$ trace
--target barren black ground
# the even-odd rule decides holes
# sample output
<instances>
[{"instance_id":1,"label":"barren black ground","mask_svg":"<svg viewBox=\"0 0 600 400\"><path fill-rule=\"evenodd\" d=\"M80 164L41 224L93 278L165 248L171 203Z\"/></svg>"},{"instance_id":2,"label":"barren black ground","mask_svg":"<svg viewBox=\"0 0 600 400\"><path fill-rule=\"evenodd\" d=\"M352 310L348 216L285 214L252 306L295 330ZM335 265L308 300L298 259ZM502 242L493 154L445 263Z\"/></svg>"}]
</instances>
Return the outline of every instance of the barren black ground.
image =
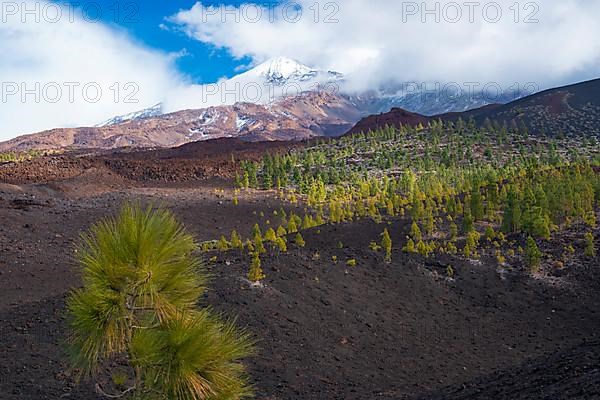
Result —
<instances>
[{"instance_id":1,"label":"barren black ground","mask_svg":"<svg viewBox=\"0 0 600 400\"><path fill-rule=\"evenodd\" d=\"M384 228L369 220L315 228L303 233L307 247L262 260L267 278L263 289L251 288L243 281L249 261L234 251L223 254L209 267L213 275L212 288L204 302L227 315L237 315L240 325L248 328L258 339L259 353L246 361L260 399L600 399L600 288L598 255L550 279L538 279L517 271L502 274L484 260L479 264L404 254L397 245L390 265L367 246ZM0 186L0 391L1 399L97 399L90 382L75 386L64 360L61 343L65 338L64 307L66 292L80 284L77 266L72 262L73 246L80 233L101 217L113 214L124 201L136 199L161 204L171 209L200 240L213 239L234 229L247 236L253 224L282 205L273 192L242 192L239 205L233 206L227 193L214 192L230 186L226 181L214 180L183 184L119 184L112 177L98 182L90 193L85 174L71 181ZM394 243L401 243L410 228L410 220L397 217L390 222ZM451 280L445 272L450 261L456 273ZM357 259L357 267L346 267L346 259Z\"/></svg>"}]
</instances>

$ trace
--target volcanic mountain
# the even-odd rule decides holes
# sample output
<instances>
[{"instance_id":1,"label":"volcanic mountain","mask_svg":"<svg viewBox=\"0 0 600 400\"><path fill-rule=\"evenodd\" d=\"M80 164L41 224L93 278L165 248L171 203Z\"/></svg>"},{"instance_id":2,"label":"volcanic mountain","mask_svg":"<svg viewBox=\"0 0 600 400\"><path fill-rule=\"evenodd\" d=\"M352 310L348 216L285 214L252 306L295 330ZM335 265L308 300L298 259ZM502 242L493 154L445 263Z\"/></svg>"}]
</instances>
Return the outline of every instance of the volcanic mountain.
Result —
<instances>
[{"instance_id":1,"label":"volcanic mountain","mask_svg":"<svg viewBox=\"0 0 600 400\"><path fill-rule=\"evenodd\" d=\"M546 90L503 105L499 104L493 104L469 111L440 114L432 116L428 116L409 112L403 109L395 108L386 113L368 116L357 123L350 131L350 133L379 129L387 125L392 126L425 124L433 120L455 121L460 118L466 121L472 119L479 125L493 123L510 127L527 128L529 132L536 134L563 135L584 135L600 137L600 78L567 86Z\"/></svg>"},{"instance_id":2,"label":"volcanic mountain","mask_svg":"<svg viewBox=\"0 0 600 400\"><path fill-rule=\"evenodd\" d=\"M437 112L462 111L487 104L485 97L473 96L458 92L445 96L433 96L413 90L407 91L407 86L390 83L387 87L359 93L347 91L347 77L338 72L309 67L289 58L277 57L233 77L210 85L192 85L177 92L178 96L169 96L167 101L143 110L112 118L93 127L55 129L35 134L22 136L0 144L0 151L46 150L59 148L76 149L90 148L109 149L124 147L174 147L190 142L226 137L236 137L247 141L301 140L317 136L335 136L344 134L362 118L371 114L385 112L395 107L407 108L410 112L429 114ZM514 93L501 99L509 101L519 94Z\"/></svg>"},{"instance_id":3,"label":"volcanic mountain","mask_svg":"<svg viewBox=\"0 0 600 400\"><path fill-rule=\"evenodd\" d=\"M533 133L555 135L566 135L570 136L583 134L600 137L600 78L590 81L548 90L515 101L501 106L470 111L465 114L469 117L473 117L477 122L483 123L487 120L510 126L526 126Z\"/></svg>"},{"instance_id":4,"label":"volcanic mountain","mask_svg":"<svg viewBox=\"0 0 600 400\"><path fill-rule=\"evenodd\" d=\"M345 98L325 92L306 92L296 96L280 99L271 104L265 105L246 103L211 107L197 110L187 110L148 118L134 119L116 124L98 127L55 129L40 133L22 136L0 144L0 151L9 151L44 150L61 148L74 149L111 149L123 147L175 147L186 143L226 137L236 137L246 141L272 141L301 140L318 136L339 136L352 127L364 114Z\"/></svg>"},{"instance_id":5,"label":"volcanic mountain","mask_svg":"<svg viewBox=\"0 0 600 400\"><path fill-rule=\"evenodd\" d=\"M414 113L433 115L450 112L461 112L481 107L495 102L504 104L524 96L525 92L513 91L494 96L490 96L483 93L468 93L459 89L432 89L431 85L401 82L389 82L380 87L365 91L354 91L348 83L350 78L339 72L310 67L288 57L276 57L229 79L222 79L213 84L199 85L192 85L178 91L176 96L170 96L166 102L143 110L112 118L98 125L103 126L118 124L124 121L156 117L164 113L192 109L203 109L211 106L232 105L236 103L250 103L266 105L285 97L292 97L301 93L325 91L341 96L354 105L364 116L385 112L396 107L402 108Z\"/></svg>"},{"instance_id":6,"label":"volcanic mountain","mask_svg":"<svg viewBox=\"0 0 600 400\"><path fill-rule=\"evenodd\" d=\"M247 71L227 79L222 79L214 83L199 85L191 85L177 91L175 95L169 95L163 105L163 111L172 112L190 109L203 109L211 106L232 105L236 103L250 103L266 105L283 98L292 97L299 94L307 92L327 91L335 93L343 77L342 73L313 68L286 57L276 57L254 67Z\"/></svg>"}]
</instances>

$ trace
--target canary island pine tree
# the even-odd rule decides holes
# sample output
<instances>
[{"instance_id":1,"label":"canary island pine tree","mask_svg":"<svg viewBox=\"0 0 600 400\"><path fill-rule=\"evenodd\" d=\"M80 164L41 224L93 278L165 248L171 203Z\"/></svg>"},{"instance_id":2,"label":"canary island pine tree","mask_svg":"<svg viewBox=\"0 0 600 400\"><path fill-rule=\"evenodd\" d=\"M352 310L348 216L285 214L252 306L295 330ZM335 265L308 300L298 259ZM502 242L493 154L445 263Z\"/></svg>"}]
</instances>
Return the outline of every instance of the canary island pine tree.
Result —
<instances>
[{"instance_id":1,"label":"canary island pine tree","mask_svg":"<svg viewBox=\"0 0 600 400\"><path fill-rule=\"evenodd\" d=\"M383 231L381 245L382 249L385 251L385 261L389 263L390 261L391 263L392 247L392 241L389 233L387 229L387 228Z\"/></svg>"},{"instance_id":2,"label":"canary island pine tree","mask_svg":"<svg viewBox=\"0 0 600 400\"><path fill-rule=\"evenodd\" d=\"M264 238L264 240L271 243L275 243L277 238L277 236L275 231L273 228L269 228L266 232Z\"/></svg>"},{"instance_id":3,"label":"canary island pine tree","mask_svg":"<svg viewBox=\"0 0 600 400\"><path fill-rule=\"evenodd\" d=\"M403 247L403 251L409 253L415 253L416 251L416 247L414 242L412 238L409 237L407 240L407 244Z\"/></svg>"},{"instance_id":4,"label":"canary island pine tree","mask_svg":"<svg viewBox=\"0 0 600 400\"><path fill-rule=\"evenodd\" d=\"M97 392L110 398L193 400L241 399L252 395L240 360L251 352L252 346L249 336L236 328L231 321L223 321L207 309L200 309L197 304L205 289L206 276L203 263L193 255L198 245L168 210L143 208L138 205L125 205L116 217L99 222L83 237L75 256L82 269L83 287L72 292L68 300L68 316L70 331L67 342L71 363L79 378L94 378L98 382L103 381L101 375L116 361L129 363L129 375L118 380L128 383L126 389L96 385Z\"/></svg>"},{"instance_id":5,"label":"canary island pine tree","mask_svg":"<svg viewBox=\"0 0 600 400\"><path fill-rule=\"evenodd\" d=\"M300 235L299 231L295 237L294 242L297 247L301 248L305 247L305 242L301 234Z\"/></svg>"},{"instance_id":6,"label":"canary island pine tree","mask_svg":"<svg viewBox=\"0 0 600 400\"><path fill-rule=\"evenodd\" d=\"M227 241L227 239L222 235L217 243L216 247L218 251L223 252L224 252L229 250L231 246L231 243Z\"/></svg>"},{"instance_id":7,"label":"canary island pine tree","mask_svg":"<svg viewBox=\"0 0 600 400\"><path fill-rule=\"evenodd\" d=\"M542 258L542 253L539 249L535 240L530 236L529 236L526 243L525 255L525 259L527 267L529 268L532 273L537 273L539 270Z\"/></svg>"},{"instance_id":8,"label":"canary island pine tree","mask_svg":"<svg viewBox=\"0 0 600 400\"><path fill-rule=\"evenodd\" d=\"M234 230L231 234L231 244L232 248L237 249L241 250L239 251L243 251L243 249L244 245L238 233Z\"/></svg>"},{"instance_id":9,"label":"canary island pine tree","mask_svg":"<svg viewBox=\"0 0 600 400\"><path fill-rule=\"evenodd\" d=\"M287 231L286 230L283 226L279 226L277 229L276 234L278 237L283 237L287 235Z\"/></svg>"},{"instance_id":10,"label":"canary island pine tree","mask_svg":"<svg viewBox=\"0 0 600 400\"><path fill-rule=\"evenodd\" d=\"M261 267L261 263L260 259L259 252L255 252L252 256L252 260L250 266L248 274L248 280L254 283L257 283L264 279L265 277L264 273Z\"/></svg>"},{"instance_id":11,"label":"canary island pine tree","mask_svg":"<svg viewBox=\"0 0 600 400\"><path fill-rule=\"evenodd\" d=\"M417 242L422 240L422 233L419 227L416 222L413 222L411 226L410 236L413 240Z\"/></svg>"},{"instance_id":12,"label":"canary island pine tree","mask_svg":"<svg viewBox=\"0 0 600 400\"><path fill-rule=\"evenodd\" d=\"M285 238L283 237L278 237L275 243L277 248L280 253L284 253L287 252L287 243Z\"/></svg>"},{"instance_id":13,"label":"canary island pine tree","mask_svg":"<svg viewBox=\"0 0 600 400\"><path fill-rule=\"evenodd\" d=\"M596 253L596 251L594 243L594 238L593 233L589 232L585 234L585 246L584 255L587 257L591 258L595 257Z\"/></svg>"}]
</instances>

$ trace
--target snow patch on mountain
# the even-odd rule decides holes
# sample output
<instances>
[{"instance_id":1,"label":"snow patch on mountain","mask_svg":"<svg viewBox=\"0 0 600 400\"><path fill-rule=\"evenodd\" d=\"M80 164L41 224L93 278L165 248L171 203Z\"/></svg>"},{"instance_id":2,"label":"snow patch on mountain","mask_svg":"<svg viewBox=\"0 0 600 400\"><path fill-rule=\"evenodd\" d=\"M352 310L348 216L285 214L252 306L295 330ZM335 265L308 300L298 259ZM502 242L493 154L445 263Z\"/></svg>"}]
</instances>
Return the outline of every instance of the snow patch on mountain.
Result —
<instances>
[{"instance_id":1,"label":"snow patch on mountain","mask_svg":"<svg viewBox=\"0 0 600 400\"><path fill-rule=\"evenodd\" d=\"M96 125L96 127L102 127L114 125L130 121L143 119L155 117L159 116L163 114L163 106L161 102L153 106L142 110L119 116L114 117L101 123Z\"/></svg>"},{"instance_id":2,"label":"snow patch on mountain","mask_svg":"<svg viewBox=\"0 0 600 400\"><path fill-rule=\"evenodd\" d=\"M201 125L210 125L216 121L217 117L218 116L207 111L203 111L199 117L198 118L198 123Z\"/></svg>"},{"instance_id":3,"label":"snow patch on mountain","mask_svg":"<svg viewBox=\"0 0 600 400\"><path fill-rule=\"evenodd\" d=\"M253 119L251 118L246 117L238 115L236 119L236 127L238 131L239 131L247 125L253 122Z\"/></svg>"},{"instance_id":4,"label":"snow patch on mountain","mask_svg":"<svg viewBox=\"0 0 600 400\"><path fill-rule=\"evenodd\" d=\"M195 136L197 137L198 136L201 138L206 137L206 135L204 132L204 130L196 128L191 128L189 129L189 133L186 137L191 138Z\"/></svg>"}]
</instances>

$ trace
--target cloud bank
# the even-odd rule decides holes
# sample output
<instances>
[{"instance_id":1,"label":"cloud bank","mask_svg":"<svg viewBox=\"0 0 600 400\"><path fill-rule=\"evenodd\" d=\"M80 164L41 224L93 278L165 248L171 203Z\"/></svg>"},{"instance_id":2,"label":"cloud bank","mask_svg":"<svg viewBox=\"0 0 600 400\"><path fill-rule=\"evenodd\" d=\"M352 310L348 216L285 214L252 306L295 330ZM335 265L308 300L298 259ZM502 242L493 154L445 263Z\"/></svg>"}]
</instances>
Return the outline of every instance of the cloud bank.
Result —
<instances>
[{"instance_id":1,"label":"cloud bank","mask_svg":"<svg viewBox=\"0 0 600 400\"><path fill-rule=\"evenodd\" d=\"M110 117L138 110L163 101L164 91L182 84L173 64L174 56L147 49L123 33L100 23L87 20L75 10L38 0L19 2L0 2L0 55L0 122L0 141L22 134L58 127L90 126Z\"/></svg>"},{"instance_id":2,"label":"cloud bank","mask_svg":"<svg viewBox=\"0 0 600 400\"><path fill-rule=\"evenodd\" d=\"M475 2L449 1L346 0L342 1L285 0L274 7L265 7L263 2L229 6L209 7L200 2L167 18L161 29L183 32L191 38L227 51L235 58L251 58L250 67L273 57L286 56L316 68L345 73L349 91L370 89L393 82L454 82L463 88L483 87L496 82L504 91L541 89L598 77L600 67L600 24L596 23L600 10L600 2L585 0L543 0L518 2L505 0ZM146 48L123 32L98 22L91 22L78 12L61 6L58 18L55 3L46 0L0 1L0 140L55 127L89 126L114 116L130 113L162 102L168 111L213 105L214 101L203 100L208 86L190 84L176 71L175 60L187 53L168 54ZM243 76L227 82L246 83Z\"/></svg>"},{"instance_id":3,"label":"cloud bank","mask_svg":"<svg viewBox=\"0 0 600 400\"><path fill-rule=\"evenodd\" d=\"M171 17L170 22L197 40L227 50L235 57L250 57L257 63L276 56L288 56L310 65L339 71L348 75L355 89L365 89L391 81L479 83L484 84L495 82L508 89L516 83L522 85L533 82L541 88L597 77L600 65L600 27L596 20L600 12L600 2L585 0L539 0L535 2L507 0L474 2L446 1L347 0L334 2L316 2L312 0L297 0L269 8L249 2L238 7L208 7L199 2Z\"/></svg>"}]
</instances>

